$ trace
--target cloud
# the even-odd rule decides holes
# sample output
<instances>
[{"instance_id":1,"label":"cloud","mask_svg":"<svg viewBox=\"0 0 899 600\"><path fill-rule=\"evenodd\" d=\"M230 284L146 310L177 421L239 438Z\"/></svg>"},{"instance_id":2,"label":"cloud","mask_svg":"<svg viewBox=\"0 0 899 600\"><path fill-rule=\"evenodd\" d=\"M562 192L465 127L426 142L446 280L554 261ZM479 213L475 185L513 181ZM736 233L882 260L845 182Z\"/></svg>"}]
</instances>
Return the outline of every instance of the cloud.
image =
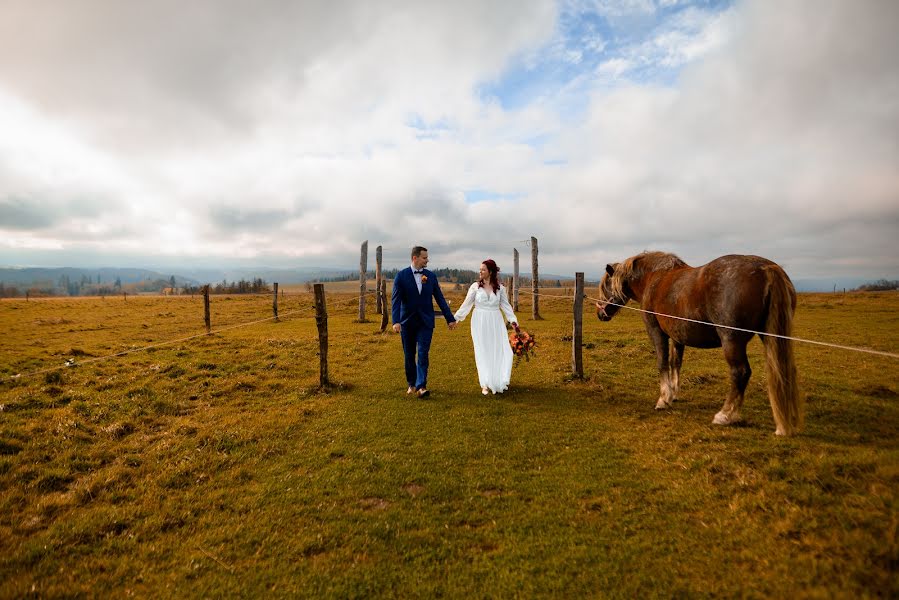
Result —
<instances>
[{"instance_id":1,"label":"cloud","mask_svg":"<svg viewBox=\"0 0 899 600\"><path fill-rule=\"evenodd\" d=\"M41 207L19 198L9 197L11 198L0 199L0 220L6 229L19 230L25 230L46 228L54 222L53 215Z\"/></svg>"},{"instance_id":2,"label":"cloud","mask_svg":"<svg viewBox=\"0 0 899 600\"><path fill-rule=\"evenodd\" d=\"M730 250L775 254L775 258L809 268L794 246L814 251L820 263L834 266L848 258L872 270L897 271L895 227L899 215L896 143L892 134L899 130L897 98L899 44L884 24L898 14L893 5L870 3L854 5L836 2L814 8L796 2L776 8L763 2L740 5L724 17L735 36L683 71L678 86L631 85L595 90L584 131L565 137L562 155L579 155L584 178L568 180L567 197L594 198L605 214L597 226L597 238L626 231L633 246L687 247L695 260L703 261ZM689 240L706 240L699 252Z\"/></svg>"},{"instance_id":3,"label":"cloud","mask_svg":"<svg viewBox=\"0 0 899 600\"><path fill-rule=\"evenodd\" d=\"M353 265L362 239L381 245L394 265L404 264L412 243L428 245L437 263L474 264L488 254L500 260L533 234L540 238L541 264L553 272L599 271L604 264L649 248L672 250L697 263L731 251L770 255L801 275L862 270L874 276L899 276L895 230L899 218L896 133L899 129L899 48L891 29L899 9L891 2L692 3L654 2L262 2L114 4L84 0L63 6L7 1L0 22L0 233L0 261L22 263L28 247L64 249L68 256L128 256L146 263L165 255L191 261L247 259L268 263ZM465 202L469 190L481 190L481 202Z\"/></svg>"},{"instance_id":4,"label":"cloud","mask_svg":"<svg viewBox=\"0 0 899 600\"><path fill-rule=\"evenodd\" d=\"M232 207L212 207L210 214L210 220L224 235L234 231L260 231L276 229L281 229L291 214L285 211L273 210L248 210Z\"/></svg>"}]
</instances>

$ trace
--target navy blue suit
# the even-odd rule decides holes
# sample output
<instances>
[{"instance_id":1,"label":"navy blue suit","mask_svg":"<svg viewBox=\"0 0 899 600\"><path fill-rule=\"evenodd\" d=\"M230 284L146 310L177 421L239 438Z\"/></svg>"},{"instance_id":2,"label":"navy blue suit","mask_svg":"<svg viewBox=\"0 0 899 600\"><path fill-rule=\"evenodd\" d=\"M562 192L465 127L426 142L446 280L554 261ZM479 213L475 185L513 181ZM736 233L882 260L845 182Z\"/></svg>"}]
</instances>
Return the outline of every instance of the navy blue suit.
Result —
<instances>
[{"instance_id":1,"label":"navy blue suit","mask_svg":"<svg viewBox=\"0 0 899 600\"><path fill-rule=\"evenodd\" d=\"M401 336L405 360L405 372L408 385L417 389L427 388L428 357L435 321L433 303L435 299L448 324L456 321L443 295L435 275L427 269L422 270L424 276L420 293L411 266L399 271L395 279L392 292L392 323L401 325ZM418 358L416 365L416 353Z\"/></svg>"}]
</instances>

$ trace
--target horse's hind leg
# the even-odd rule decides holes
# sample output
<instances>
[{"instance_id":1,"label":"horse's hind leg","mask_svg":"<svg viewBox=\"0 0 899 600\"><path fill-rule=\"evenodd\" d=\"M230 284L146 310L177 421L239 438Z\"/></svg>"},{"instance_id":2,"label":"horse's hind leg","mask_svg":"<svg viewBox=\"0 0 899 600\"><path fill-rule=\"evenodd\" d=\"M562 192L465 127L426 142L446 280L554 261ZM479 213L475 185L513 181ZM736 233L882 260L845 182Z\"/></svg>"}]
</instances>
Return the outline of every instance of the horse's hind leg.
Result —
<instances>
[{"instance_id":1,"label":"horse's hind leg","mask_svg":"<svg viewBox=\"0 0 899 600\"><path fill-rule=\"evenodd\" d=\"M720 425L728 425L738 422L742 419L740 413L744 398L744 393L751 375L751 370L746 351L748 340L740 339L722 339L725 358L730 368L731 387L722 409L714 416L713 423Z\"/></svg>"},{"instance_id":2,"label":"horse's hind leg","mask_svg":"<svg viewBox=\"0 0 899 600\"><path fill-rule=\"evenodd\" d=\"M683 359L685 345L676 342L672 342L669 358L669 380L672 391L672 400L679 400L679 379Z\"/></svg>"}]
</instances>

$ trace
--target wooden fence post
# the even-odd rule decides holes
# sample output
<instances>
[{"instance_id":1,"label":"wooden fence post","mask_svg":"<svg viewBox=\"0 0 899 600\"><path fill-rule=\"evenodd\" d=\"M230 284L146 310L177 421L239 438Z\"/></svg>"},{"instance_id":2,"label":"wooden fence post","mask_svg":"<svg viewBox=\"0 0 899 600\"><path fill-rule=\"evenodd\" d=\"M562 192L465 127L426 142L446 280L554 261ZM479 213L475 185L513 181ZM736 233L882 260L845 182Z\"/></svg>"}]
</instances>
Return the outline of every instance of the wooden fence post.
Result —
<instances>
[{"instance_id":1,"label":"wooden fence post","mask_svg":"<svg viewBox=\"0 0 899 600\"><path fill-rule=\"evenodd\" d=\"M315 318L318 330L319 338L320 376L320 383L321 387L326 387L330 385L328 374L328 336L327 313L325 298L324 284L316 283L314 287L315 308L316 314Z\"/></svg>"},{"instance_id":2,"label":"wooden fence post","mask_svg":"<svg viewBox=\"0 0 899 600\"><path fill-rule=\"evenodd\" d=\"M26 291L26 302L29 302L30 300L30 291Z\"/></svg>"},{"instance_id":3,"label":"wooden fence post","mask_svg":"<svg viewBox=\"0 0 899 600\"><path fill-rule=\"evenodd\" d=\"M518 250L513 248L513 260L514 264L513 279L513 297L512 299L513 311L517 312L519 309L519 290L520 286L519 275L519 254Z\"/></svg>"},{"instance_id":4,"label":"wooden fence post","mask_svg":"<svg viewBox=\"0 0 899 600\"><path fill-rule=\"evenodd\" d=\"M390 310L386 296L386 279L381 278L381 281L378 295L381 300L382 308L381 328L380 330L382 333L386 331L390 315Z\"/></svg>"},{"instance_id":5,"label":"wooden fence post","mask_svg":"<svg viewBox=\"0 0 899 600\"><path fill-rule=\"evenodd\" d=\"M360 261L360 286L359 309L358 322L365 322L365 304L367 260L368 244L367 240L362 243Z\"/></svg>"},{"instance_id":6,"label":"wooden fence post","mask_svg":"<svg viewBox=\"0 0 899 600\"><path fill-rule=\"evenodd\" d=\"M204 303L204 318L207 335L211 333L210 305L209 292L209 284L206 284L203 289Z\"/></svg>"},{"instance_id":7,"label":"wooden fence post","mask_svg":"<svg viewBox=\"0 0 899 600\"><path fill-rule=\"evenodd\" d=\"M583 311L584 289L584 272L576 272L575 279L573 318L572 353L572 371L574 376L583 380L584 375L583 370Z\"/></svg>"},{"instance_id":8,"label":"wooden fence post","mask_svg":"<svg viewBox=\"0 0 899 600\"><path fill-rule=\"evenodd\" d=\"M273 312L275 321L278 321L278 283L274 281L273 286Z\"/></svg>"},{"instance_id":9,"label":"wooden fence post","mask_svg":"<svg viewBox=\"0 0 899 600\"><path fill-rule=\"evenodd\" d=\"M539 285L538 262L538 243L537 238L532 236L530 239L531 243L532 273L532 291L533 295L532 312L532 318L535 320L543 320L539 313Z\"/></svg>"},{"instance_id":10,"label":"wooden fence post","mask_svg":"<svg viewBox=\"0 0 899 600\"><path fill-rule=\"evenodd\" d=\"M380 244L376 249L376 291L381 292L381 283L383 278L382 271L382 256L383 250ZM377 314L384 314L383 299L379 292L377 295Z\"/></svg>"}]
</instances>

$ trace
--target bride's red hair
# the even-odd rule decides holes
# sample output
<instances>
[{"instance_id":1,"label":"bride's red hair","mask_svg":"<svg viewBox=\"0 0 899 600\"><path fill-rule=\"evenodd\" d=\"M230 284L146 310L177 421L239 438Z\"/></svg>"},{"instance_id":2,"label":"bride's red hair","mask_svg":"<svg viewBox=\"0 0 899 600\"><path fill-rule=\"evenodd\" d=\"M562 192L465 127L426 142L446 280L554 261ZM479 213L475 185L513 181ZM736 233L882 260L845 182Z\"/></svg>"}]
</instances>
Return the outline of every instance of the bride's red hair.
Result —
<instances>
[{"instance_id":1,"label":"bride's red hair","mask_svg":"<svg viewBox=\"0 0 899 600\"><path fill-rule=\"evenodd\" d=\"M484 264L488 270L489 282L495 293L499 293L500 288L498 276L499 268L493 259L485 259L482 264ZM484 282L479 280L478 284L481 289L484 285Z\"/></svg>"}]
</instances>

